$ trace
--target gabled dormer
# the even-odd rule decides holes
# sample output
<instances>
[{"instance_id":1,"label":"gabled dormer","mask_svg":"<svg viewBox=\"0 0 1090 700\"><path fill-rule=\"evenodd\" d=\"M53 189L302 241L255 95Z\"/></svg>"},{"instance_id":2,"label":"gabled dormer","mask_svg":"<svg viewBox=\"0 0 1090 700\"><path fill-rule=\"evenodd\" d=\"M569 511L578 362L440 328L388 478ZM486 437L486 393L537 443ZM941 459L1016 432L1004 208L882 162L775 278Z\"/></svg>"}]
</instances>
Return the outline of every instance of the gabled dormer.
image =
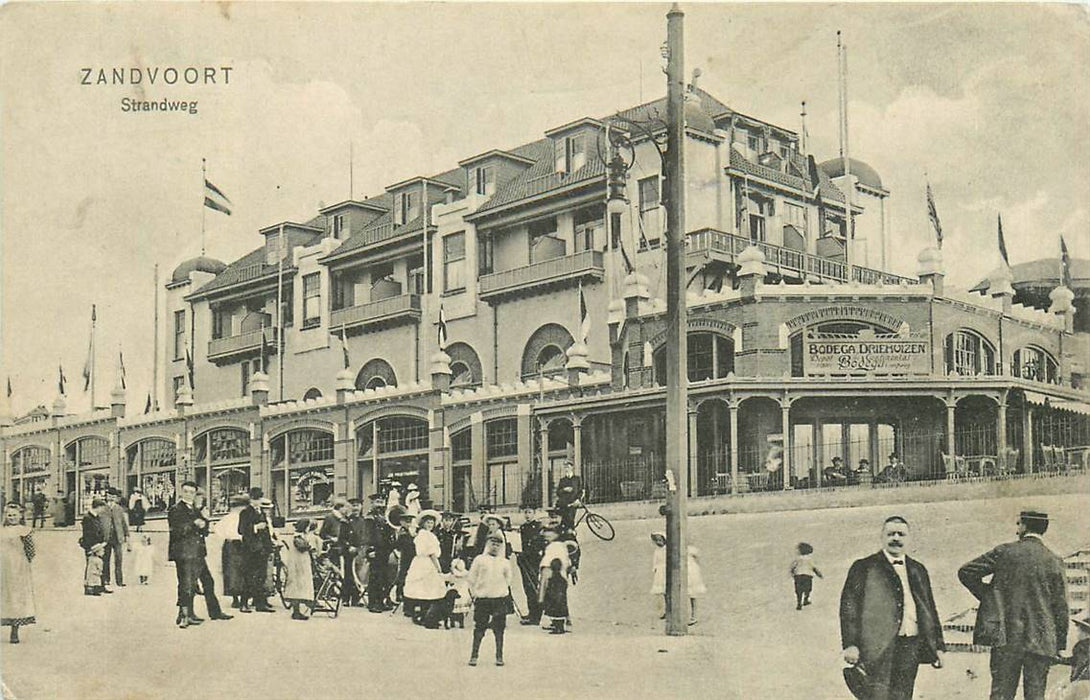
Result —
<instances>
[{"instance_id":1,"label":"gabled dormer","mask_svg":"<svg viewBox=\"0 0 1090 700\"><path fill-rule=\"evenodd\" d=\"M326 216L328 222L327 229L332 237L336 240L346 240L353 232L360 231L377 218L388 211L388 206L374 200L363 201L353 200L348 200L318 210L321 214Z\"/></svg>"},{"instance_id":2,"label":"gabled dormer","mask_svg":"<svg viewBox=\"0 0 1090 700\"><path fill-rule=\"evenodd\" d=\"M265 237L265 265L277 265L282 254L285 259L285 265L291 265L290 253L293 239L298 240L300 236L311 236L324 233L324 229L308 224L303 224L285 221L262 229L258 232ZM284 236L284 241L282 246L280 237L282 231Z\"/></svg>"},{"instance_id":3,"label":"gabled dormer","mask_svg":"<svg viewBox=\"0 0 1090 700\"><path fill-rule=\"evenodd\" d=\"M385 190L393 196L393 225L397 227L412 223L421 217L425 208L425 201L428 208L434 204L452 201L462 189L457 186L437 179L418 176L389 186Z\"/></svg>"},{"instance_id":4,"label":"gabled dormer","mask_svg":"<svg viewBox=\"0 0 1090 700\"><path fill-rule=\"evenodd\" d=\"M465 171L468 193L491 198L498 189L534 164L534 160L506 151L495 149L458 162Z\"/></svg>"},{"instance_id":5,"label":"gabled dormer","mask_svg":"<svg viewBox=\"0 0 1090 700\"><path fill-rule=\"evenodd\" d=\"M577 172L589 162L597 145L597 138L604 129L604 124L599 120L587 117L548 131L544 134L553 141L554 149L555 172L565 174Z\"/></svg>"}]
</instances>

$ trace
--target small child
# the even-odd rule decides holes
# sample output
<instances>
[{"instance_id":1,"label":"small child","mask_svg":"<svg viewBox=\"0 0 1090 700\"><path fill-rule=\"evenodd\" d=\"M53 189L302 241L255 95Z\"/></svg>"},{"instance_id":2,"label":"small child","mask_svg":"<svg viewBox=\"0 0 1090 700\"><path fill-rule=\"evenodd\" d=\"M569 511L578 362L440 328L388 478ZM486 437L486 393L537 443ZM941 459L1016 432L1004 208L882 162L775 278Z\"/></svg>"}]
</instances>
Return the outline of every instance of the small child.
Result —
<instances>
[{"instance_id":1,"label":"small child","mask_svg":"<svg viewBox=\"0 0 1090 700\"><path fill-rule=\"evenodd\" d=\"M458 595L451 611L451 621L458 623L459 627L464 629L465 616L469 613L472 607L472 600L468 577L468 573L464 563L461 559L455 559L451 566L451 581L449 585Z\"/></svg>"},{"instance_id":2,"label":"small child","mask_svg":"<svg viewBox=\"0 0 1090 700\"><path fill-rule=\"evenodd\" d=\"M567 595L571 565L569 550L564 542L559 539L561 534L558 527L549 526L542 531L547 543L541 563L540 583L538 600L542 607L541 626L552 634L564 634L570 624L570 613L568 608Z\"/></svg>"},{"instance_id":3,"label":"small child","mask_svg":"<svg viewBox=\"0 0 1090 700\"><path fill-rule=\"evenodd\" d=\"M469 666L476 666L481 643L488 629L492 629L495 637L496 651L496 666L504 666L503 644L512 575L508 560L502 556L505 542L500 535L489 535L486 541L484 553L474 558L468 577L469 588L474 598L474 624L472 648Z\"/></svg>"},{"instance_id":4,"label":"small child","mask_svg":"<svg viewBox=\"0 0 1090 700\"><path fill-rule=\"evenodd\" d=\"M791 565L790 572L793 578L796 598L796 610L801 610L803 606L810 605L810 597L813 577L823 578L822 574L812 561L813 546L805 542L800 542L797 546L797 557Z\"/></svg>"},{"instance_id":5,"label":"small child","mask_svg":"<svg viewBox=\"0 0 1090 700\"><path fill-rule=\"evenodd\" d=\"M138 577L138 581L140 585L149 585L154 563L155 549L150 535L142 535L135 538L134 554L135 570Z\"/></svg>"},{"instance_id":6,"label":"small child","mask_svg":"<svg viewBox=\"0 0 1090 700\"><path fill-rule=\"evenodd\" d=\"M696 601L697 597L706 594L706 588L699 563L699 550L690 544L687 554L687 592L690 602L690 618L688 624L692 626L698 623ZM665 618L665 600L666 546L667 540L664 532L655 532L651 534L651 539L657 546L653 559L653 581L651 593L660 596L659 605L660 619Z\"/></svg>"}]
</instances>

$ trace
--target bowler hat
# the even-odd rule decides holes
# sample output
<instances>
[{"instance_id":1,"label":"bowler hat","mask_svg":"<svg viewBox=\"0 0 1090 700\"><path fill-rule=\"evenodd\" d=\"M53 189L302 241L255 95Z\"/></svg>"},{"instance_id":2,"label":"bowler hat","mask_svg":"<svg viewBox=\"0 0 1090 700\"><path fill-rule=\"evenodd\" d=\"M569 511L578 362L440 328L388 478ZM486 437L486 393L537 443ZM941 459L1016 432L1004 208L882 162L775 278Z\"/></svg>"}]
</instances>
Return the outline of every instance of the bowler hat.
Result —
<instances>
[{"instance_id":1,"label":"bowler hat","mask_svg":"<svg viewBox=\"0 0 1090 700\"><path fill-rule=\"evenodd\" d=\"M855 665L843 668L843 677L848 688L855 698L862 700L867 700L872 697L871 687L865 670L860 663Z\"/></svg>"},{"instance_id":2,"label":"bowler hat","mask_svg":"<svg viewBox=\"0 0 1090 700\"><path fill-rule=\"evenodd\" d=\"M503 519L499 516L494 514L489 513L482 516L481 521L486 524L489 521L495 521L500 524L501 529L505 523Z\"/></svg>"}]
</instances>

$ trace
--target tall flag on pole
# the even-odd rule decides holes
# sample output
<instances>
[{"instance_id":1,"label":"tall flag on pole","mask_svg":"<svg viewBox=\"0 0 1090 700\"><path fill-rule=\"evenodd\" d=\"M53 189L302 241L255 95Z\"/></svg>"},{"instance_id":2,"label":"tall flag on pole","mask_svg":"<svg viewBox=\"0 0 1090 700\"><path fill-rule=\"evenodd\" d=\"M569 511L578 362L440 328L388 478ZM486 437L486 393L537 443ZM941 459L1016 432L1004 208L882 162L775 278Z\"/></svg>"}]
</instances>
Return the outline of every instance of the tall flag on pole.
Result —
<instances>
[{"instance_id":1,"label":"tall flag on pole","mask_svg":"<svg viewBox=\"0 0 1090 700\"><path fill-rule=\"evenodd\" d=\"M582 284L580 282L579 289L580 317L580 341L586 346L590 333L591 325Z\"/></svg>"},{"instance_id":2,"label":"tall flag on pole","mask_svg":"<svg viewBox=\"0 0 1090 700\"><path fill-rule=\"evenodd\" d=\"M59 371L58 382L59 395L66 395L66 378L63 370L63 366L59 364L58 367Z\"/></svg>"},{"instance_id":3,"label":"tall flag on pole","mask_svg":"<svg viewBox=\"0 0 1090 700\"><path fill-rule=\"evenodd\" d=\"M445 350L448 336L444 309L441 303L439 308L438 315L437 342L440 350Z\"/></svg>"},{"instance_id":4,"label":"tall flag on pole","mask_svg":"<svg viewBox=\"0 0 1090 700\"><path fill-rule=\"evenodd\" d=\"M119 378L120 384L122 389L127 389L126 382L126 373L124 364L123 355L122 351L119 348Z\"/></svg>"},{"instance_id":5,"label":"tall flag on pole","mask_svg":"<svg viewBox=\"0 0 1090 700\"><path fill-rule=\"evenodd\" d=\"M926 186L926 196L929 220L935 232L937 247L941 250L943 242L943 233L929 181Z\"/></svg>"},{"instance_id":6,"label":"tall flag on pole","mask_svg":"<svg viewBox=\"0 0 1090 700\"><path fill-rule=\"evenodd\" d=\"M350 369L351 365L350 357L345 334L345 325L342 323L341 334L341 344L344 369Z\"/></svg>"},{"instance_id":7,"label":"tall flag on pole","mask_svg":"<svg viewBox=\"0 0 1090 700\"><path fill-rule=\"evenodd\" d=\"M9 375L7 378L6 395L9 400L13 394L11 381Z\"/></svg>"},{"instance_id":8,"label":"tall flag on pole","mask_svg":"<svg viewBox=\"0 0 1090 700\"><path fill-rule=\"evenodd\" d=\"M266 357L266 336L265 331L266 327L263 321L262 323L261 328L260 353L260 371L267 374Z\"/></svg>"},{"instance_id":9,"label":"tall flag on pole","mask_svg":"<svg viewBox=\"0 0 1090 700\"><path fill-rule=\"evenodd\" d=\"M150 413L152 409L152 403L150 391L147 396L145 407L143 412L145 415Z\"/></svg>"},{"instance_id":10,"label":"tall flag on pole","mask_svg":"<svg viewBox=\"0 0 1090 700\"><path fill-rule=\"evenodd\" d=\"M1073 283L1070 266L1070 257L1067 245L1062 235L1060 236L1061 256L1061 285L1073 291ZM9 381L9 397L10 395L10 379Z\"/></svg>"},{"instance_id":11,"label":"tall flag on pole","mask_svg":"<svg viewBox=\"0 0 1090 700\"><path fill-rule=\"evenodd\" d=\"M232 214L232 204L223 192L206 178L204 180L204 206L213 210L221 212L229 216Z\"/></svg>"},{"instance_id":12,"label":"tall flag on pole","mask_svg":"<svg viewBox=\"0 0 1090 700\"><path fill-rule=\"evenodd\" d=\"M1008 267L1010 266L1009 258L1005 242L1002 226L1001 215L997 213L997 234L999 251L1004 264Z\"/></svg>"},{"instance_id":13,"label":"tall flag on pole","mask_svg":"<svg viewBox=\"0 0 1090 700\"><path fill-rule=\"evenodd\" d=\"M188 376L189 387L191 391L195 389L194 380L194 363L189 348L186 348L186 364Z\"/></svg>"},{"instance_id":14,"label":"tall flag on pole","mask_svg":"<svg viewBox=\"0 0 1090 700\"><path fill-rule=\"evenodd\" d=\"M82 373L84 381L84 386L83 391L88 391L91 386L93 373L94 339L94 329L96 321L96 306L92 304L91 333L87 355Z\"/></svg>"}]
</instances>

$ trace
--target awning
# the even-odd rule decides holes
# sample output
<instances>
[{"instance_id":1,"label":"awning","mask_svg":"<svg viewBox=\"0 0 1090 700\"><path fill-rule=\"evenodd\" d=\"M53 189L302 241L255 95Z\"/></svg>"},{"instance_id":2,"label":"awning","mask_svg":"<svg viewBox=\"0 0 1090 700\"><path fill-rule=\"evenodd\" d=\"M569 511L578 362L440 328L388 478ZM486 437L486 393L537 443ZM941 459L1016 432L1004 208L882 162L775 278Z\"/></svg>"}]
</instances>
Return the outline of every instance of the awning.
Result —
<instances>
[{"instance_id":1,"label":"awning","mask_svg":"<svg viewBox=\"0 0 1090 700\"><path fill-rule=\"evenodd\" d=\"M1041 406L1045 406L1049 404L1050 398L1045 395L1035 391L1025 390L1024 393L1025 401L1031 404Z\"/></svg>"},{"instance_id":2,"label":"awning","mask_svg":"<svg viewBox=\"0 0 1090 700\"><path fill-rule=\"evenodd\" d=\"M1083 415L1090 416L1090 404L1083 402L1071 400L1051 400L1050 404L1052 408L1062 410L1078 413Z\"/></svg>"}]
</instances>

